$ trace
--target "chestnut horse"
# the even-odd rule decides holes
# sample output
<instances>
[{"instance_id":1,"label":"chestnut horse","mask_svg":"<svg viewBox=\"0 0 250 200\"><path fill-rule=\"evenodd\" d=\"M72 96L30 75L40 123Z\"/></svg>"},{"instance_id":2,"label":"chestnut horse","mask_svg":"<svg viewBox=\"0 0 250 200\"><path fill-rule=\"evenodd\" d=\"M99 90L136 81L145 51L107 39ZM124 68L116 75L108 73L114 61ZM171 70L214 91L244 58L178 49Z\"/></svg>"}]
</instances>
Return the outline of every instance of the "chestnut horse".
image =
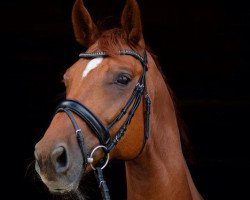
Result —
<instances>
[{"instance_id":1,"label":"chestnut horse","mask_svg":"<svg viewBox=\"0 0 250 200\"><path fill-rule=\"evenodd\" d=\"M103 167L109 159L116 159L125 160L127 188L127 199L132 200L198 200L202 199L194 184L182 152L180 137L174 105L168 88L153 56L147 48L143 38L139 7L136 0L127 0L122 14L120 27L100 32L92 20L90 15L84 6L82 0L76 0L72 12L73 29L78 42L87 48L87 53L80 54L80 59L69 68L64 75L64 79L66 90L66 100L60 104L44 136L35 146L36 170L44 183L51 192L64 194L70 192L78 191L78 187L83 176L93 170L100 169L99 165ZM99 187L104 187L105 180L101 179ZM97 178L102 178L99 172ZM151 98L151 109L149 109Z\"/></svg>"}]
</instances>

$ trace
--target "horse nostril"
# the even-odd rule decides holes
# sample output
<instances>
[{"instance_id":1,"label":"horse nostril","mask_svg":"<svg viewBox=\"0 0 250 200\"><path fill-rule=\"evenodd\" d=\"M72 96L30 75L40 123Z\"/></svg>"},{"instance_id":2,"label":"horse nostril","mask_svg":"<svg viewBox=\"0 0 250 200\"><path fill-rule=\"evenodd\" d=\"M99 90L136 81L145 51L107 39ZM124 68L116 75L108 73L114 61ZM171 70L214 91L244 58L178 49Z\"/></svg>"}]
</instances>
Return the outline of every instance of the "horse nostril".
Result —
<instances>
[{"instance_id":1,"label":"horse nostril","mask_svg":"<svg viewBox=\"0 0 250 200\"><path fill-rule=\"evenodd\" d=\"M57 173L62 173L67 171L68 167L68 161L66 149L64 147L60 146L61 147L58 147L53 151L51 155L52 161L53 164Z\"/></svg>"}]
</instances>

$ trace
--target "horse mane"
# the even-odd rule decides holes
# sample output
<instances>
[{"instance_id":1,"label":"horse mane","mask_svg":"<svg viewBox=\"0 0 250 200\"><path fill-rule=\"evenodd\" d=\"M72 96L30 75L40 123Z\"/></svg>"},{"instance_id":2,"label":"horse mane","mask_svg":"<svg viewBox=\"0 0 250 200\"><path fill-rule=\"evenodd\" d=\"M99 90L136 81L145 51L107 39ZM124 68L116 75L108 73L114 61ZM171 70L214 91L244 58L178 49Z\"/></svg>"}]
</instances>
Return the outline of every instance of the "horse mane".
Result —
<instances>
[{"instance_id":1,"label":"horse mane","mask_svg":"<svg viewBox=\"0 0 250 200\"><path fill-rule=\"evenodd\" d=\"M129 40L125 32L125 31L120 28L114 28L107 30L103 31L97 41L98 45L98 48L102 51L106 52L109 56L115 56L119 54L119 50L123 48L125 44L135 51L140 52L144 51L142 47L141 47ZM178 107L177 99L167 81L167 79L163 72L162 68L158 60L158 56L151 51L150 47L146 46L146 50L149 52L152 57L166 84L173 102L175 108L178 126L179 127L181 143L184 156L188 164L194 164L195 161L193 153L193 147L190 142L189 137L186 130L186 126L180 115Z\"/></svg>"},{"instance_id":2,"label":"horse mane","mask_svg":"<svg viewBox=\"0 0 250 200\"><path fill-rule=\"evenodd\" d=\"M144 49L137 44L128 39L126 32L122 29L118 28L114 28L112 29L103 31L97 41L99 49L105 52L110 56L118 55L120 49L124 48L124 45L126 45L129 47L133 50L139 52L143 50Z\"/></svg>"}]
</instances>

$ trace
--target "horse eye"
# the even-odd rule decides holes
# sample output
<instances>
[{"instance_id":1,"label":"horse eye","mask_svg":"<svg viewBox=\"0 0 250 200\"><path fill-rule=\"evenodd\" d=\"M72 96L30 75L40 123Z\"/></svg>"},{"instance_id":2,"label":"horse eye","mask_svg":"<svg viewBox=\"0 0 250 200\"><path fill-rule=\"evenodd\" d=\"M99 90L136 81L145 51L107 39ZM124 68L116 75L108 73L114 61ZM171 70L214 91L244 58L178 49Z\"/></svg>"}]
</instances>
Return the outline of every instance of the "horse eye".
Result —
<instances>
[{"instance_id":1,"label":"horse eye","mask_svg":"<svg viewBox=\"0 0 250 200\"><path fill-rule=\"evenodd\" d=\"M124 74L120 74L117 79L116 82L117 83L123 85L128 85L128 84L131 80L132 79L128 76L130 75Z\"/></svg>"}]
</instances>

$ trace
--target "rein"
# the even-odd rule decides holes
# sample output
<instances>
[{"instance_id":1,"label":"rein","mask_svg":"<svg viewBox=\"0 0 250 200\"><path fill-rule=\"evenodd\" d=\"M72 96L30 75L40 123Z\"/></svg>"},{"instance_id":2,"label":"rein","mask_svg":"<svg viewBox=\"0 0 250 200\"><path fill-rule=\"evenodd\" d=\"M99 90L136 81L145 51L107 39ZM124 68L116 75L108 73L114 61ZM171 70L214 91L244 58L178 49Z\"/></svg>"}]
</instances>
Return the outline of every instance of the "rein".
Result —
<instances>
[{"instance_id":1,"label":"rein","mask_svg":"<svg viewBox=\"0 0 250 200\"><path fill-rule=\"evenodd\" d=\"M78 101L74 99L66 99L61 102L56 109L56 113L61 112L65 112L71 121L75 131L77 141L82 154L83 160L83 166L85 169L88 164L92 167L104 200L110 200L109 190L103 176L103 170L108 163L109 159L109 152L113 149L123 136L135 113L143 97L144 109L144 140L143 145L139 153L136 157L138 157L142 151L149 136L149 127L150 107L151 101L147 91L146 84L146 73L148 64L146 51L144 51L144 55L143 57L136 52L131 50L123 49L119 51L119 55L127 55L132 56L141 62L143 69L143 71L130 97L120 112L113 120L109 125L105 127L99 119L93 112L83 104ZM88 124L92 131L94 132L100 143L100 144L92 149L91 153L88 153L84 144L84 138L82 132L75 119L73 113L77 115ZM99 57L107 57L109 54L99 51L101 52L82 53L78 56L81 58L91 59ZM115 134L114 138L111 138L109 131L118 121L120 121L128 111L128 115L124 122ZM96 164L96 167L93 166L93 154L101 147L106 155L106 156ZM130 106L132 108L129 110Z\"/></svg>"}]
</instances>

